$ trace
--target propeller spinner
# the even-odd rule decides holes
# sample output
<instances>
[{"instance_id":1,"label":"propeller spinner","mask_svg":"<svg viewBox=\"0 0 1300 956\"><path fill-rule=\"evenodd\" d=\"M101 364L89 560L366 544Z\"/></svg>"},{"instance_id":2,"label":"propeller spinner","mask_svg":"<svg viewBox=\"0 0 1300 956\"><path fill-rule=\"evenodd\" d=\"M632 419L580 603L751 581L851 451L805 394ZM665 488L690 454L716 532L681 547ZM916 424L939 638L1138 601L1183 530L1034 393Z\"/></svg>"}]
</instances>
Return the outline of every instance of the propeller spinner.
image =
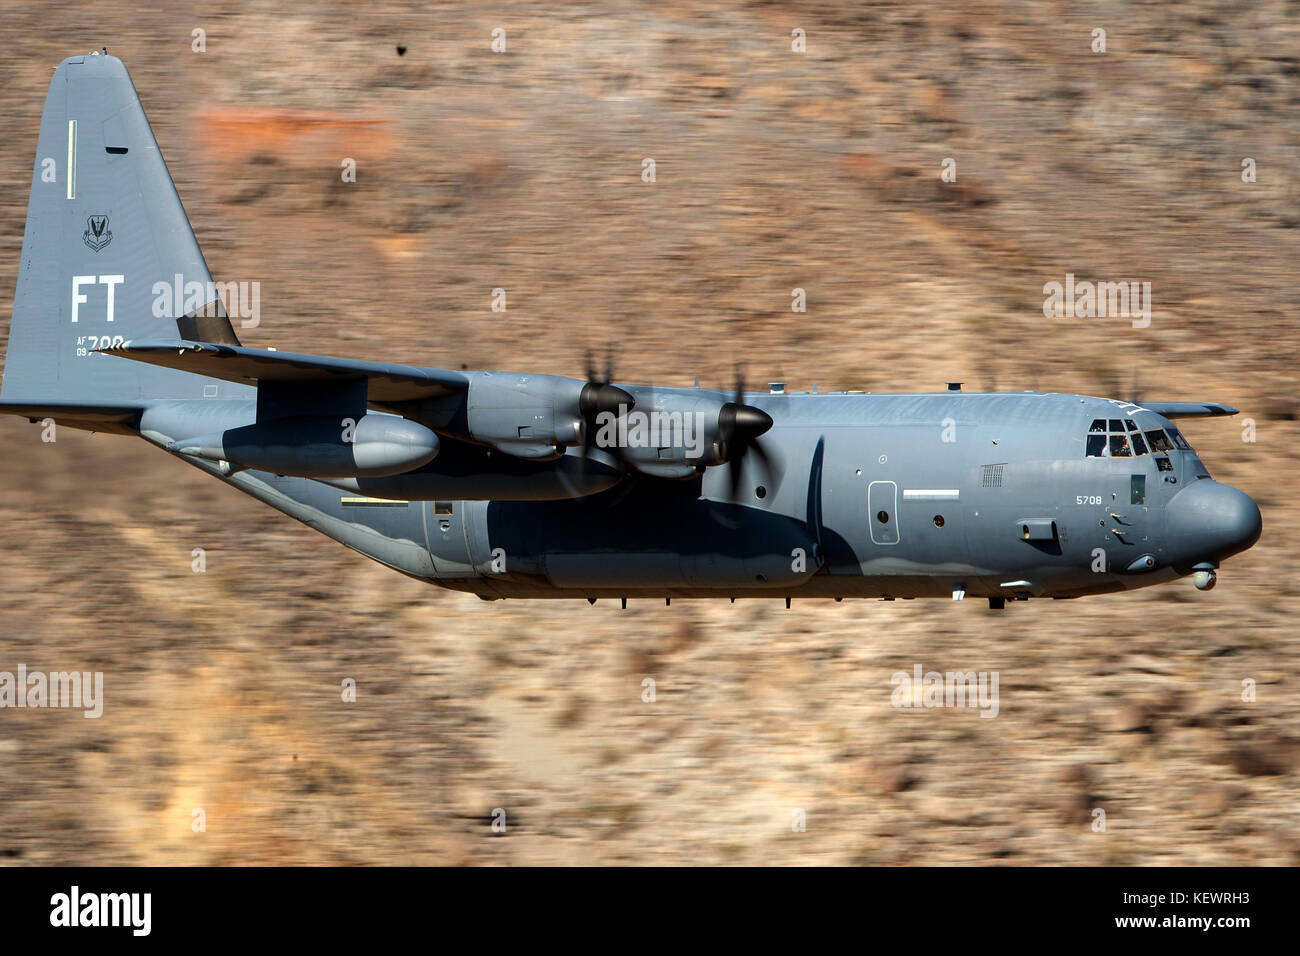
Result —
<instances>
[{"instance_id":1,"label":"propeller spinner","mask_svg":"<svg viewBox=\"0 0 1300 956\"><path fill-rule=\"evenodd\" d=\"M775 474L770 456L758 439L774 425L773 419L763 410L744 403L744 379L738 371L734 399L722 405L718 418L719 449L721 458L727 462L729 499L736 502L743 473L743 463L746 456L752 452L761 466L770 477Z\"/></svg>"}]
</instances>

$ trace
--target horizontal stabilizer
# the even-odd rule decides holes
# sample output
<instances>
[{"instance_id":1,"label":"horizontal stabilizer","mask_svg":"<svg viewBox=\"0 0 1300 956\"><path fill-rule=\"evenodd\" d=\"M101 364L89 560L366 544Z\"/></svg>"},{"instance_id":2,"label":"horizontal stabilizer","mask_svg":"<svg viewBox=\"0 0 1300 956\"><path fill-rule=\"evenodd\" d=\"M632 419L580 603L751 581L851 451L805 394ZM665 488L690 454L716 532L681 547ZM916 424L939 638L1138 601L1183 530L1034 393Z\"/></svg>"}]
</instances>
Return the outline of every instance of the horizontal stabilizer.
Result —
<instances>
[{"instance_id":1,"label":"horizontal stabilizer","mask_svg":"<svg viewBox=\"0 0 1300 956\"><path fill-rule=\"evenodd\" d=\"M133 403L95 404L82 402L54 401L47 400L35 402L0 399L0 413L25 417L32 421L54 420L56 424L93 431L108 431L119 432L133 430L145 406L145 402Z\"/></svg>"},{"instance_id":2,"label":"horizontal stabilizer","mask_svg":"<svg viewBox=\"0 0 1300 956\"><path fill-rule=\"evenodd\" d=\"M1170 419L1189 417L1202 417L1229 416L1238 414L1238 409L1220 403L1198 402L1142 402L1141 407Z\"/></svg>"},{"instance_id":3,"label":"horizontal stabilizer","mask_svg":"<svg viewBox=\"0 0 1300 956\"><path fill-rule=\"evenodd\" d=\"M439 397L465 390L468 386L467 376L455 371L265 350L246 347L191 341L134 340L98 351L106 354L237 383L255 385L260 382L295 383L317 385L355 381L363 378L367 380L369 400L375 402L397 402Z\"/></svg>"}]
</instances>

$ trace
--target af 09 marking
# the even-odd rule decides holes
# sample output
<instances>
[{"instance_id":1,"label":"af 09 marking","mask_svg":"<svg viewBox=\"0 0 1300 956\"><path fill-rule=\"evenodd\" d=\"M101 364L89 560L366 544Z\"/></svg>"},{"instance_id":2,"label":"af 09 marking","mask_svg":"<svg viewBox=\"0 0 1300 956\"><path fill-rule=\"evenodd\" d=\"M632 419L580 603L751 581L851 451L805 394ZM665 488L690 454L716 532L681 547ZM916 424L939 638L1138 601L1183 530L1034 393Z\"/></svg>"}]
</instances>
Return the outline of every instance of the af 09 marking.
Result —
<instances>
[{"instance_id":1,"label":"af 09 marking","mask_svg":"<svg viewBox=\"0 0 1300 956\"><path fill-rule=\"evenodd\" d=\"M121 347L125 342L125 337L120 335L110 336L106 335L102 336L88 335L90 336L78 336L75 353L77 357L87 357L99 349L106 349L114 347Z\"/></svg>"}]
</instances>

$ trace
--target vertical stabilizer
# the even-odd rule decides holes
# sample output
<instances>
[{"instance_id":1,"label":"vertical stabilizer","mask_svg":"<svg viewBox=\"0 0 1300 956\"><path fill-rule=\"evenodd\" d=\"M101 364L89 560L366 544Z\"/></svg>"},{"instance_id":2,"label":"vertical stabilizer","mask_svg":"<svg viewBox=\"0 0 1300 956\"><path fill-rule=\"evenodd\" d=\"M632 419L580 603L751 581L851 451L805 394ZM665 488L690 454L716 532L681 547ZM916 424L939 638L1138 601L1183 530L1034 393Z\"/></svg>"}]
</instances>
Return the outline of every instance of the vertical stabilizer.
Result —
<instances>
[{"instance_id":1,"label":"vertical stabilizer","mask_svg":"<svg viewBox=\"0 0 1300 956\"><path fill-rule=\"evenodd\" d=\"M197 318L184 314L213 301L211 277L128 73L120 60L107 54L66 58L55 70L43 111L0 396L7 400L103 403L158 398L247 397L252 392L244 386L94 354L94 350L122 340L196 338L233 344L237 341L220 303L205 310L218 315ZM202 297L160 293L188 287Z\"/></svg>"}]
</instances>

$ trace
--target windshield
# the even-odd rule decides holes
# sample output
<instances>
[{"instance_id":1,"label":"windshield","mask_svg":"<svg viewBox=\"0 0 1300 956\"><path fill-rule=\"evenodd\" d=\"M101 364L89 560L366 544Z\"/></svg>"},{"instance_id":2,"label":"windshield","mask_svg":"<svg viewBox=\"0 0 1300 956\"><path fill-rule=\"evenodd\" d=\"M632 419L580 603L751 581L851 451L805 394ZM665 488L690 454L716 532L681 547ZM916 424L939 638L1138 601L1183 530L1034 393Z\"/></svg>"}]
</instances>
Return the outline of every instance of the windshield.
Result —
<instances>
[{"instance_id":1,"label":"windshield","mask_svg":"<svg viewBox=\"0 0 1300 956\"><path fill-rule=\"evenodd\" d=\"M1175 482L1175 462L1170 459L1171 452L1180 451L1188 453L1189 472L1196 477L1208 478L1209 474L1182 433L1175 426L1153 427L1143 414L1144 423L1140 425L1130 418L1100 418L1092 420L1085 436L1085 456L1104 458L1133 458L1152 455L1158 472L1172 474L1166 480Z\"/></svg>"},{"instance_id":2,"label":"windshield","mask_svg":"<svg viewBox=\"0 0 1300 956\"><path fill-rule=\"evenodd\" d=\"M1153 451L1175 448L1174 441L1160 429L1143 431L1130 419L1094 419L1089 427L1085 442L1085 457L1138 457L1146 455Z\"/></svg>"},{"instance_id":3,"label":"windshield","mask_svg":"<svg viewBox=\"0 0 1300 956\"><path fill-rule=\"evenodd\" d=\"M1145 433L1149 444L1154 452L1166 452L1174 450L1174 445L1172 441L1162 429L1149 430Z\"/></svg>"},{"instance_id":4,"label":"windshield","mask_svg":"<svg viewBox=\"0 0 1300 956\"><path fill-rule=\"evenodd\" d=\"M1176 427L1170 426L1167 431L1175 446L1181 450L1190 452L1193 450L1190 445Z\"/></svg>"}]
</instances>

